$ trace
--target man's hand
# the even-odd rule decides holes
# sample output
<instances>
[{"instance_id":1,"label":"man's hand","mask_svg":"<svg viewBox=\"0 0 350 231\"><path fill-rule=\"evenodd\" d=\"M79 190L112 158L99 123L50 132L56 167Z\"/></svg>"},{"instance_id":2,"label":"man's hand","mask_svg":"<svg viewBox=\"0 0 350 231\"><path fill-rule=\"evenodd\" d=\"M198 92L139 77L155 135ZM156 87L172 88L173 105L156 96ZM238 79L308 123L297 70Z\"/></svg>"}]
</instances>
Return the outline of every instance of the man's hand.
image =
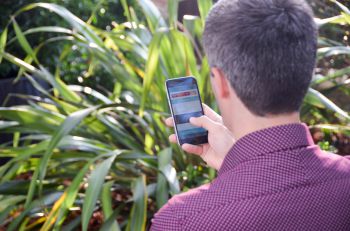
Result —
<instances>
[{"instance_id":1,"label":"man's hand","mask_svg":"<svg viewBox=\"0 0 350 231\"><path fill-rule=\"evenodd\" d=\"M198 155L211 167L217 170L219 170L226 155L234 143L234 139L231 133L223 124L221 116L219 115L205 104L203 104L204 114L206 115L199 117L192 117L189 122L195 126L196 126L205 128L208 132L208 144L199 145L185 144L182 145L182 149L186 152ZM171 117L166 119L166 125L170 127L174 127L173 118ZM175 134L168 136L171 143L177 143L177 139Z\"/></svg>"}]
</instances>

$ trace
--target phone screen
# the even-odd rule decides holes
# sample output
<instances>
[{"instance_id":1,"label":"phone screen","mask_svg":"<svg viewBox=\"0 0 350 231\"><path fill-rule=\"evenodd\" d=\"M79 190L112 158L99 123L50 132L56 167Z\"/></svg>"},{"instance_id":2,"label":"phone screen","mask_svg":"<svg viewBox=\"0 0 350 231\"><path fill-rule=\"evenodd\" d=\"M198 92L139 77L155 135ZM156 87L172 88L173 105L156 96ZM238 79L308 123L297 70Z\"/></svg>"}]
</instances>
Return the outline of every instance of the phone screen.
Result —
<instances>
[{"instance_id":1,"label":"phone screen","mask_svg":"<svg viewBox=\"0 0 350 231\"><path fill-rule=\"evenodd\" d=\"M188 122L191 117L199 117L204 114L196 80L192 77L186 77L180 78L167 80L166 84L169 102L173 118L174 118L176 134L180 145L185 143L194 144L202 144L208 142L207 138L208 132L203 128L194 126Z\"/></svg>"}]
</instances>

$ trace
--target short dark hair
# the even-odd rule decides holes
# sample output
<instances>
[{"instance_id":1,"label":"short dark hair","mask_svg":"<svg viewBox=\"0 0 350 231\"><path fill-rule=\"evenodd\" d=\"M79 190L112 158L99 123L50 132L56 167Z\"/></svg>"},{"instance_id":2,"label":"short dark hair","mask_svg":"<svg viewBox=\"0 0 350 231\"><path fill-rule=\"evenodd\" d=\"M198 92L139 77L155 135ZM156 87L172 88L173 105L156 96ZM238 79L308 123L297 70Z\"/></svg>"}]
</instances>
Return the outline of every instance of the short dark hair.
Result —
<instances>
[{"instance_id":1,"label":"short dark hair","mask_svg":"<svg viewBox=\"0 0 350 231\"><path fill-rule=\"evenodd\" d=\"M316 62L317 40L317 29L310 6L303 0L221 0L214 5L207 18L203 38L204 48L208 56L209 64L222 70L230 82L237 95L248 109L253 113L260 116L271 114L278 114L294 112L299 110L310 83Z\"/></svg>"}]
</instances>

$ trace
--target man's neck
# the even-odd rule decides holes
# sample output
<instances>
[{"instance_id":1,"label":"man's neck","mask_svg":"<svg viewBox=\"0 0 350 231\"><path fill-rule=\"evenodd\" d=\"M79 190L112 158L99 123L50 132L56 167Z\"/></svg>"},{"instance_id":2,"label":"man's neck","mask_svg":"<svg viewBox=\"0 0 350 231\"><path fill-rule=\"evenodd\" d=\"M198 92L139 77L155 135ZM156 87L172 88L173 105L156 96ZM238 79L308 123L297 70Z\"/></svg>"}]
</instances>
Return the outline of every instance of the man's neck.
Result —
<instances>
[{"instance_id":1,"label":"man's neck","mask_svg":"<svg viewBox=\"0 0 350 231\"><path fill-rule=\"evenodd\" d=\"M294 113L286 114L274 116L274 115L269 116L265 117L249 116L238 118L234 122L232 127L231 130L233 134L235 139L237 140L246 135L253 132L267 128L276 126L281 125L296 123L300 123L300 119L298 111Z\"/></svg>"}]
</instances>

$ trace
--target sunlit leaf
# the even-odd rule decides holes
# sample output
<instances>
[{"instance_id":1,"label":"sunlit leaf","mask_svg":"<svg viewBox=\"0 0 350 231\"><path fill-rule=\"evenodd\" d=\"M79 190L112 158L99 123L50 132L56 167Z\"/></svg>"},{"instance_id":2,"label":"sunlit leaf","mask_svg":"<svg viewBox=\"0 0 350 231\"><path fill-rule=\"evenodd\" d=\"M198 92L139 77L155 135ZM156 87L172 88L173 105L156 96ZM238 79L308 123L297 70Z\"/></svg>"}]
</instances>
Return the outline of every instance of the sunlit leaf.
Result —
<instances>
[{"instance_id":1,"label":"sunlit leaf","mask_svg":"<svg viewBox=\"0 0 350 231\"><path fill-rule=\"evenodd\" d=\"M173 27L175 27L177 26L178 16L178 8L179 0L168 0L168 15L169 25Z\"/></svg>"},{"instance_id":2,"label":"sunlit leaf","mask_svg":"<svg viewBox=\"0 0 350 231\"><path fill-rule=\"evenodd\" d=\"M320 58L332 56L344 54L350 54L350 47L340 46L336 46L338 47L329 47L319 48L318 51L318 57Z\"/></svg>"},{"instance_id":3,"label":"sunlit leaf","mask_svg":"<svg viewBox=\"0 0 350 231\"><path fill-rule=\"evenodd\" d=\"M349 8L348 8L343 4L338 1L334 0L330 0L333 2L337 5L338 5L339 8L345 13L349 15L350 15L350 11Z\"/></svg>"},{"instance_id":4,"label":"sunlit leaf","mask_svg":"<svg viewBox=\"0 0 350 231\"><path fill-rule=\"evenodd\" d=\"M159 10L158 9L151 0L138 0L138 1L144 12L147 17L146 18L147 21L150 28L153 32L160 27L165 27L166 25L164 20Z\"/></svg>"},{"instance_id":5,"label":"sunlit leaf","mask_svg":"<svg viewBox=\"0 0 350 231\"><path fill-rule=\"evenodd\" d=\"M206 24L205 23L205 20L213 3L212 4L212 0L207 0L205 1L201 0L197 0L197 2L198 6L202 21L202 25Z\"/></svg>"},{"instance_id":6,"label":"sunlit leaf","mask_svg":"<svg viewBox=\"0 0 350 231\"><path fill-rule=\"evenodd\" d=\"M27 54L31 56L33 60L35 60L36 63L39 63L39 61L38 61L34 51L25 37L22 31L14 18L12 19L15 32L18 40L23 49L25 50Z\"/></svg>"},{"instance_id":7,"label":"sunlit leaf","mask_svg":"<svg viewBox=\"0 0 350 231\"><path fill-rule=\"evenodd\" d=\"M4 55L2 55L5 50L6 42L7 42L7 38L8 28L6 27L1 34L0 39L0 64L2 61L2 56Z\"/></svg>"},{"instance_id":8,"label":"sunlit leaf","mask_svg":"<svg viewBox=\"0 0 350 231\"><path fill-rule=\"evenodd\" d=\"M17 15L22 12L34 9L35 8L40 7L45 8L57 14L67 21L70 24L76 29L87 37L91 43L94 43L99 46L103 46L103 42L101 40L93 31L90 27L90 26L74 15L68 10L62 6L56 4L48 3L34 3L26 6L22 8L14 14Z\"/></svg>"},{"instance_id":9,"label":"sunlit leaf","mask_svg":"<svg viewBox=\"0 0 350 231\"><path fill-rule=\"evenodd\" d=\"M158 32L154 37L150 45L148 57L146 65L146 69L144 81L143 86L143 92L141 102L140 113L141 117L143 115L143 111L145 107L146 101L150 92L150 88L153 80L155 76L156 70L158 66L159 58L159 54L160 52L158 48L160 43L163 36L163 32Z\"/></svg>"},{"instance_id":10,"label":"sunlit leaf","mask_svg":"<svg viewBox=\"0 0 350 231\"><path fill-rule=\"evenodd\" d=\"M340 15L336 16L328 18L322 19L316 18L315 21L319 28L320 27L321 27L325 25L330 23L337 24L345 24L347 22L344 16L343 15Z\"/></svg>"},{"instance_id":11,"label":"sunlit leaf","mask_svg":"<svg viewBox=\"0 0 350 231\"><path fill-rule=\"evenodd\" d=\"M314 89L310 88L307 95L305 99L305 103L306 102L317 107L324 108L326 108L333 111L337 113L344 118L349 120L350 118L349 114L343 110L326 97L322 94Z\"/></svg>"},{"instance_id":12,"label":"sunlit leaf","mask_svg":"<svg viewBox=\"0 0 350 231\"><path fill-rule=\"evenodd\" d=\"M345 67L345 68L338 70L325 76L323 76L316 78L312 81L312 85L317 85L323 83L327 81L333 80L340 77L344 77L346 75L350 73L350 67Z\"/></svg>"}]
</instances>

